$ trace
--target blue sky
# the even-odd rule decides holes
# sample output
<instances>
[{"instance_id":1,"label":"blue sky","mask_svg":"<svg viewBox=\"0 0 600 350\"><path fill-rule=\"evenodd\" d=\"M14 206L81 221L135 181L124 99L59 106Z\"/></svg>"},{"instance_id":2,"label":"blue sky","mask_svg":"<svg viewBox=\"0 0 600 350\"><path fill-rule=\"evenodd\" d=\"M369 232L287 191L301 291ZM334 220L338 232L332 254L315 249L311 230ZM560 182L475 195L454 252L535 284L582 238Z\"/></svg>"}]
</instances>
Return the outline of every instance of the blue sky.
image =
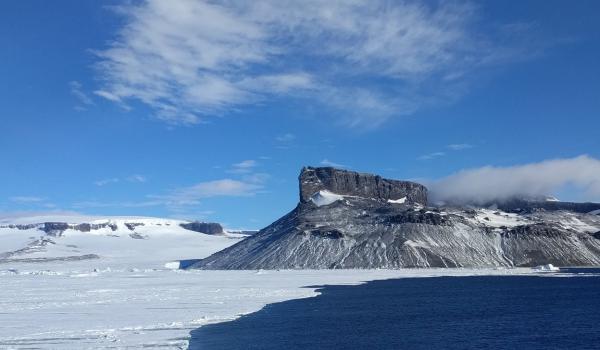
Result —
<instances>
[{"instance_id":1,"label":"blue sky","mask_svg":"<svg viewBox=\"0 0 600 350\"><path fill-rule=\"evenodd\" d=\"M600 128L600 5L597 1L445 2L288 2L279 1L235 2L178 2L7 1L0 3L0 97L1 138L0 212L67 211L105 215L147 215L218 221L232 227L261 228L294 207L297 200L297 175L303 165L334 165L390 177L458 186L455 177L467 173L494 189L553 193L566 200L600 200L599 132Z\"/></svg>"}]
</instances>

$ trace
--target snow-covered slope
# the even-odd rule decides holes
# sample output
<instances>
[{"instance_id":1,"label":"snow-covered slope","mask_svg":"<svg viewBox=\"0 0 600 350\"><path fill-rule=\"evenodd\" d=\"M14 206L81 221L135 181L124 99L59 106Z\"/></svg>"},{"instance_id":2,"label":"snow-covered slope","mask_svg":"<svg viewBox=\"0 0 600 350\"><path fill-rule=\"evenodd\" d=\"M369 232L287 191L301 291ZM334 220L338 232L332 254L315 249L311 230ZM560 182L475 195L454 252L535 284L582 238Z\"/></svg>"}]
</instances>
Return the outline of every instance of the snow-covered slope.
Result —
<instances>
[{"instance_id":1,"label":"snow-covered slope","mask_svg":"<svg viewBox=\"0 0 600 350\"><path fill-rule=\"evenodd\" d=\"M209 235L189 230L180 225L188 222L179 220L145 217L95 217L73 216L38 216L34 217L4 218L0 221L0 264L14 262L34 262L90 260L90 264L101 266L161 267L170 261L208 255L237 242L247 236L226 232L220 235Z\"/></svg>"}]
</instances>

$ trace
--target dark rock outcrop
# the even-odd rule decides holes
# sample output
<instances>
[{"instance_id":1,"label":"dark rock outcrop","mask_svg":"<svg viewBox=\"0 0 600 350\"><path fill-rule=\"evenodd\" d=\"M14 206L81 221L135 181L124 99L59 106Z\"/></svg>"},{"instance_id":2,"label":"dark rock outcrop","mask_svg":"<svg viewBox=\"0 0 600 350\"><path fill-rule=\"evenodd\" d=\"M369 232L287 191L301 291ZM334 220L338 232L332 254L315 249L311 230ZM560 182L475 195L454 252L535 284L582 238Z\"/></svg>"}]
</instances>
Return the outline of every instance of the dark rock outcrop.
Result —
<instances>
[{"instance_id":1,"label":"dark rock outcrop","mask_svg":"<svg viewBox=\"0 0 600 350\"><path fill-rule=\"evenodd\" d=\"M64 231L70 228L70 225L66 223L60 222L46 222L41 229L48 235L51 236L61 236Z\"/></svg>"},{"instance_id":2,"label":"dark rock outcrop","mask_svg":"<svg viewBox=\"0 0 600 350\"><path fill-rule=\"evenodd\" d=\"M309 201L311 197L317 192L321 190L327 190L334 193L342 195L355 196L385 200L397 200L406 197L408 202L418 203L423 205L427 205L427 190L425 186L413 182L385 179L379 176L375 175L344 170L328 167L304 167L299 177L300 193L300 202L304 203Z\"/></svg>"},{"instance_id":3,"label":"dark rock outcrop","mask_svg":"<svg viewBox=\"0 0 600 350\"><path fill-rule=\"evenodd\" d=\"M212 235L217 235L225 233L224 232L223 228L219 223L215 223L199 222L195 222L185 223L179 224L182 228L193 231L207 234Z\"/></svg>"},{"instance_id":4,"label":"dark rock outcrop","mask_svg":"<svg viewBox=\"0 0 600 350\"><path fill-rule=\"evenodd\" d=\"M144 226L144 223L132 223L126 222L128 223L124 223L124 224L129 230L134 231L135 229L135 227L142 226Z\"/></svg>"},{"instance_id":5,"label":"dark rock outcrop","mask_svg":"<svg viewBox=\"0 0 600 350\"><path fill-rule=\"evenodd\" d=\"M73 229L74 229L81 232L91 232L92 228L92 225L88 223L82 223L74 226Z\"/></svg>"},{"instance_id":6,"label":"dark rock outcrop","mask_svg":"<svg viewBox=\"0 0 600 350\"><path fill-rule=\"evenodd\" d=\"M113 232L118 230L118 225L112 222L96 223L87 223L71 224L64 222L41 222L43 223L21 224L10 224L4 227L12 228L22 230L37 229L43 231L49 236L60 236L68 229L84 232L89 232L106 228L110 228ZM133 231L136 227L145 225L143 223L129 222L123 223L129 230Z\"/></svg>"}]
</instances>

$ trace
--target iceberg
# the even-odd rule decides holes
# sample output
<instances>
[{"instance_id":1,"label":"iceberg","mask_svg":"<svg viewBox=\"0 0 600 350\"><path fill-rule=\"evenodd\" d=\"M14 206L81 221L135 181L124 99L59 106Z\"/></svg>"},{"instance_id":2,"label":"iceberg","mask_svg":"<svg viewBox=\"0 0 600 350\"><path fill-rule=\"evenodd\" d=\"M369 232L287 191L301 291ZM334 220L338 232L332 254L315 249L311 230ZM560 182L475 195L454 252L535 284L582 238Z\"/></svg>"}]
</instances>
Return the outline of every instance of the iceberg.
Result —
<instances>
[{"instance_id":1,"label":"iceberg","mask_svg":"<svg viewBox=\"0 0 600 350\"><path fill-rule=\"evenodd\" d=\"M532 270L536 271L537 272L559 272L560 270L560 268L556 267L552 264L547 264L545 265L540 265L532 268Z\"/></svg>"}]
</instances>

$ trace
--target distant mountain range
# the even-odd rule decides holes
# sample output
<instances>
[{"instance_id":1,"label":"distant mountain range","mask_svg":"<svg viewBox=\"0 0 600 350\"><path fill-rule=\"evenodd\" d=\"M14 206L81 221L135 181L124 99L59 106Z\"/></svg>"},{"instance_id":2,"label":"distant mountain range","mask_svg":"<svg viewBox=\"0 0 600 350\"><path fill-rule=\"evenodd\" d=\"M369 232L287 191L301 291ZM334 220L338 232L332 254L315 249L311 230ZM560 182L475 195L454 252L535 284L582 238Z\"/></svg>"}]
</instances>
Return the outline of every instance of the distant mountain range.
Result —
<instances>
[{"instance_id":1,"label":"distant mountain range","mask_svg":"<svg viewBox=\"0 0 600 350\"><path fill-rule=\"evenodd\" d=\"M292 211L256 234L206 258L188 263L190 268L207 269L307 269L358 268L445 267L533 266L551 263L558 266L575 266L600 265L600 204L560 202L554 198L520 198L482 205L457 204L447 203L443 206L433 206L428 204L426 187L418 183L385 179L378 176L327 167L319 168L305 167L299 177L300 201Z\"/></svg>"}]
</instances>

